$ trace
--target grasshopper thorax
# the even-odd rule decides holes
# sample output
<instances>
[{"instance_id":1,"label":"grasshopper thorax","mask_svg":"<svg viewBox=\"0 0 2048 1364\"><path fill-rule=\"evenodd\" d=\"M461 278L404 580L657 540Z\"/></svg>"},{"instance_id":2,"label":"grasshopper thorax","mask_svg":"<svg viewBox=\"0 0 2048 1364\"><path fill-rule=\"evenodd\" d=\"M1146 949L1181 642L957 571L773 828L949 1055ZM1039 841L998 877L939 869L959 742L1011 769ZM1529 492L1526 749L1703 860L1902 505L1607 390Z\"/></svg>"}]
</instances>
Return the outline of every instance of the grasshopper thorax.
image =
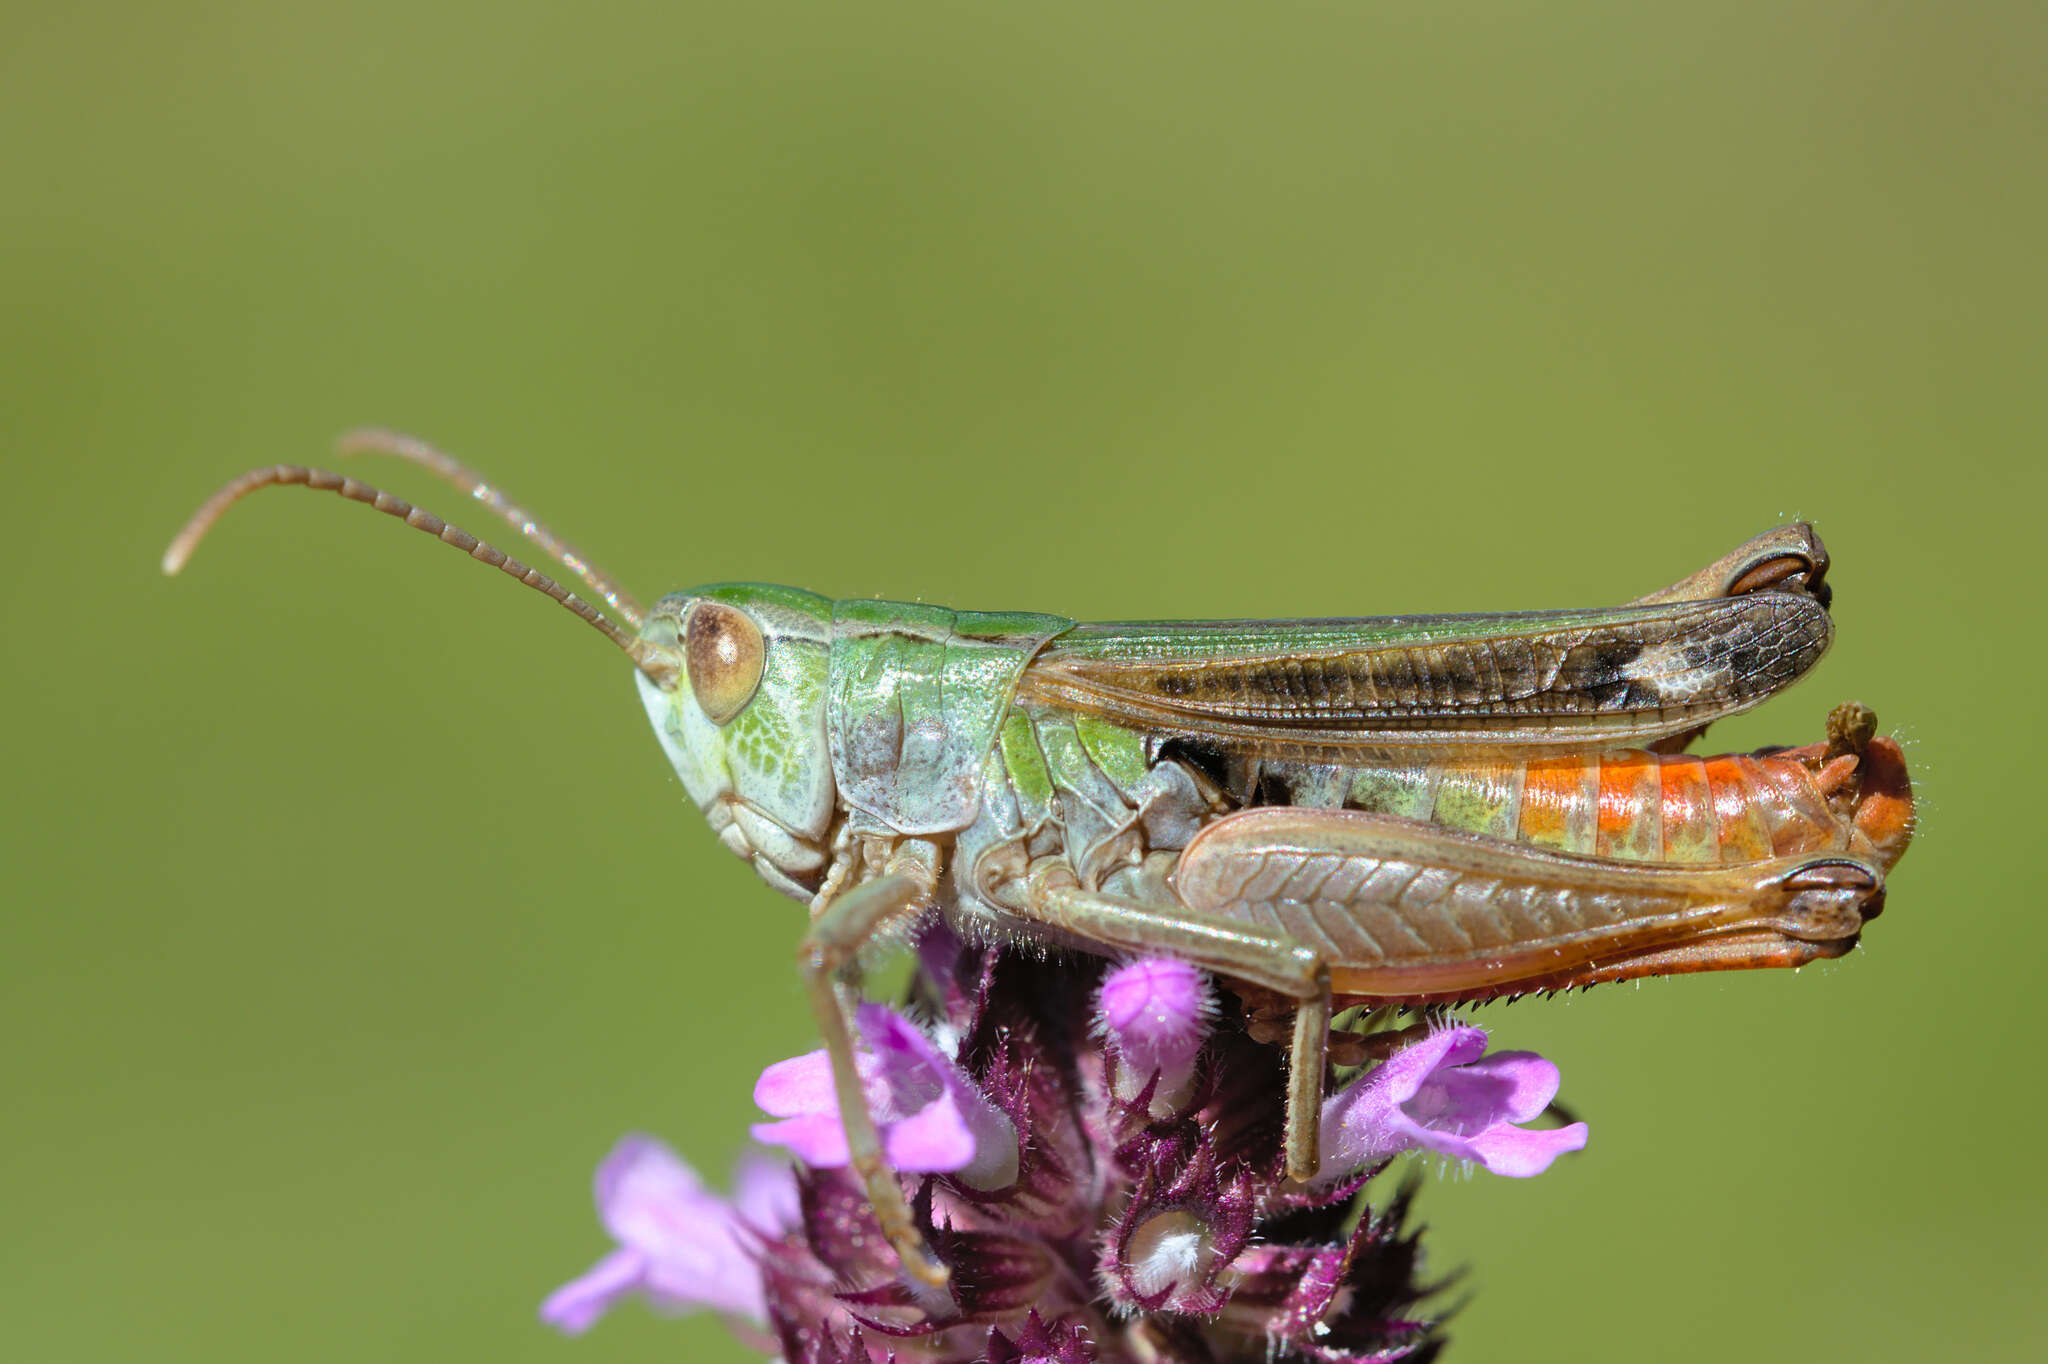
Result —
<instances>
[{"instance_id":1,"label":"grasshopper thorax","mask_svg":"<svg viewBox=\"0 0 2048 1364\"><path fill-rule=\"evenodd\" d=\"M828 599L800 590L757 584L717 584L667 596L653 606L640 631L642 642L676 667L674 679L666 685L643 669L636 678L651 724L685 789L726 847L751 861L763 879L794 898L810 899L823 875L836 794L827 736L827 705L832 606Z\"/></svg>"}]
</instances>

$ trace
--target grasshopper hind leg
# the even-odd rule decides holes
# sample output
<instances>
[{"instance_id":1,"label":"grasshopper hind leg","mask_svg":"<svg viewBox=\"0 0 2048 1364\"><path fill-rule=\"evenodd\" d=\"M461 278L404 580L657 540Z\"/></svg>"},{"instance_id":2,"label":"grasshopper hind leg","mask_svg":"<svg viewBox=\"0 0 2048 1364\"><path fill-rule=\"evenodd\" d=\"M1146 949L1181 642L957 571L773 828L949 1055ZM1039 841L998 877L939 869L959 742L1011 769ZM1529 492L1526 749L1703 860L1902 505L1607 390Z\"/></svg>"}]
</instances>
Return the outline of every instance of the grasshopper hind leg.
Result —
<instances>
[{"instance_id":1,"label":"grasshopper hind leg","mask_svg":"<svg viewBox=\"0 0 2048 1364\"><path fill-rule=\"evenodd\" d=\"M1318 954L1289 937L1184 909L1142 904L1085 890L1076 883L1072 871L1056 864L1033 876L1018 913L1093 945L1139 953L1165 953L1229 978L1248 981L1294 1001L1295 1017L1289 1053L1284 1148L1288 1177L1306 1184L1319 1172L1319 1128L1332 1006L1329 967Z\"/></svg>"},{"instance_id":2,"label":"grasshopper hind leg","mask_svg":"<svg viewBox=\"0 0 2048 1364\"><path fill-rule=\"evenodd\" d=\"M919 1231L896 1172L888 1166L855 1061L851 1031L839 990L839 982L857 977L860 952L879 935L921 911L930 899L931 883L928 877L897 871L858 886L828 903L811 923L799 950L799 967L830 1062L851 1163L862 1182L882 1233L897 1253L907 1275L915 1283L944 1294L951 1276L947 1266L932 1253Z\"/></svg>"},{"instance_id":3,"label":"grasshopper hind leg","mask_svg":"<svg viewBox=\"0 0 2048 1364\"><path fill-rule=\"evenodd\" d=\"M1314 1179L1320 1171L1319 1131L1332 1015L1332 996L1326 972L1316 993L1297 1002L1289 1058L1285 1136L1285 1161L1289 1178L1304 1184Z\"/></svg>"}]
</instances>

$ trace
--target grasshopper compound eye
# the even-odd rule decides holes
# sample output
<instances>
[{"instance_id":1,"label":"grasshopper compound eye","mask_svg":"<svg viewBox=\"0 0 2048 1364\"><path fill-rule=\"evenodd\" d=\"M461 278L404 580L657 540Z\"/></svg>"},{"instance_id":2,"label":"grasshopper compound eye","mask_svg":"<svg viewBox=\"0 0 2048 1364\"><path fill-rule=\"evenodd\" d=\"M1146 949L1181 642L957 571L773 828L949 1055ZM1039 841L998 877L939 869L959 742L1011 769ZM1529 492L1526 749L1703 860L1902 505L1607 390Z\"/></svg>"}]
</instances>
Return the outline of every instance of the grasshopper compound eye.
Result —
<instances>
[{"instance_id":1,"label":"grasshopper compound eye","mask_svg":"<svg viewBox=\"0 0 2048 1364\"><path fill-rule=\"evenodd\" d=\"M741 711L757 690L765 666L765 645L759 628L745 612L715 601L699 601L691 607L685 624L684 639L686 667L695 698L704 715L715 724L724 725Z\"/></svg>"}]
</instances>

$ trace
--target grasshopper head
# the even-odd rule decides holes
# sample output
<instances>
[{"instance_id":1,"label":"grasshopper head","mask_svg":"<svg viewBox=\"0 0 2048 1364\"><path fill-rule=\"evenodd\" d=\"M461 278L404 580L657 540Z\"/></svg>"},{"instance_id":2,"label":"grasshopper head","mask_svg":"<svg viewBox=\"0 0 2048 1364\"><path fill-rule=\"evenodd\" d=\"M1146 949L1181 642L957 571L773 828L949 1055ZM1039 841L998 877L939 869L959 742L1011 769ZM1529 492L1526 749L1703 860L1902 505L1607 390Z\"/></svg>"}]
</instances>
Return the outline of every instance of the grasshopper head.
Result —
<instances>
[{"instance_id":1,"label":"grasshopper head","mask_svg":"<svg viewBox=\"0 0 2048 1364\"><path fill-rule=\"evenodd\" d=\"M809 899L825 868L835 786L827 739L827 691L831 606L825 598L793 589L753 584L720 584L668 596L653 605L639 638L677 669L668 685L643 670L636 679L656 735L688 793L727 848L752 861L762 878L795 898Z\"/></svg>"}]
</instances>

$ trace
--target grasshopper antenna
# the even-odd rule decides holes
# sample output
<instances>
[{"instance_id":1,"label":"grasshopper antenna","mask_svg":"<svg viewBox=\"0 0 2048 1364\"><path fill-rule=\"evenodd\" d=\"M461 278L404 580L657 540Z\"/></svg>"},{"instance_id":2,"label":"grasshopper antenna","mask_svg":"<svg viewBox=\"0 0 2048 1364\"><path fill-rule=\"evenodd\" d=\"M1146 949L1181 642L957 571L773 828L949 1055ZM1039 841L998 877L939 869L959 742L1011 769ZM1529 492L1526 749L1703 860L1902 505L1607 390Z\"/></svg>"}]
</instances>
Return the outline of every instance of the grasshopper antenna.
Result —
<instances>
[{"instance_id":1,"label":"grasshopper antenna","mask_svg":"<svg viewBox=\"0 0 2048 1364\"><path fill-rule=\"evenodd\" d=\"M253 470L225 484L194 513L177 534L161 559L165 575L177 575L210 528L237 500L268 486L300 486L332 493L376 508L545 594L599 631L630 657L642 672L664 688L673 688L679 671L657 648L629 634L551 578L434 515L388 493L338 473L292 465L276 465Z\"/></svg>"},{"instance_id":2,"label":"grasshopper antenna","mask_svg":"<svg viewBox=\"0 0 2048 1364\"><path fill-rule=\"evenodd\" d=\"M601 598L613 613L637 630L645 616L638 602L610 576L519 506L500 488L493 487L482 474L417 437L381 428L362 428L345 433L335 442L335 454L344 457L361 454L382 454L406 460L449 482L511 526Z\"/></svg>"}]
</instances>

